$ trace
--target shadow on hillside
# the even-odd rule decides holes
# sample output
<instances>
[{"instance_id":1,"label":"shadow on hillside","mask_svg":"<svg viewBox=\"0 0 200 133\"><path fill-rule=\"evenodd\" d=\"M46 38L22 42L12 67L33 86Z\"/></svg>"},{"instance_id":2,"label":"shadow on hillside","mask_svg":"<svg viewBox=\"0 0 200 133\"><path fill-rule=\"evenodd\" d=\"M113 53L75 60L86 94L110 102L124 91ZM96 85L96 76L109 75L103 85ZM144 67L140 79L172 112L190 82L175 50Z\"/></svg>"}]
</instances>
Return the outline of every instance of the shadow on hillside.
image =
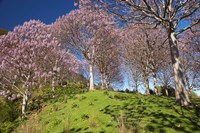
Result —
<instances>
[{"instance_id":1,"label":"shadow on hillside","mask_svg":"<svg viewBox=\"0 0 200 133\"><path fill-rule=\"evenodd\" d=\"M187 133L200 131L200 123L199 119L200 113L200 108L196 107L195 109L191 109L189 108L176 106L174 105L174 101L171 100L166 98L152 97L142 96L144 97L136 99L134 98L132 99L126 98L130 100L128 102L126 101L124 96L120 99L122 97L118 96L117 97L119 100L124 100L124 102L122 105L109 105L100 111L104 113L112 116L114 120L119 122L119 117L122 116L124 120L123 120L127 128L132 129L137 129L138 132L140 128L141 129L147 131L156 132L160 132L165 133L167 129L172 129L176 131L179 131Z\"/></svg>"}]
</instances>

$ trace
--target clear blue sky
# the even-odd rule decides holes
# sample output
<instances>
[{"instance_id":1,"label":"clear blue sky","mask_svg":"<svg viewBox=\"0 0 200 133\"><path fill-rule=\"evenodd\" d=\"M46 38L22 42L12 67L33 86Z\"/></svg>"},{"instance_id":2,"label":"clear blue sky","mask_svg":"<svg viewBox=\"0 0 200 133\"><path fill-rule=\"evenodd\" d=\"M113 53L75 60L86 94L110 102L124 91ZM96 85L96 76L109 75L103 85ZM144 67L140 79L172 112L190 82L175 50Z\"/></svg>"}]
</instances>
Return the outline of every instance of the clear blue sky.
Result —
<instances>
[{"instance_id":1,"label":"clear blue sky","mask_svg":"<svg viewBox=\"0 0 200 133\"><path fill-rule=\"evenodd\" d=\"M11 30L17 25L22 25L25 21L29 21L30 19L34 19L38 20L38 19L47 24L49 24L53 22L60 16L64 15L77 7L74 7L74 5L73 0L0 0L0 28L2 28L6 29L10 31Z\"/></svg>"},{"instance_id":2,"label":"clear blue sky","mask_svg":"<svg viewBox=\"0 0 200 133\"><path fill-rule=\"evenodd\" d=\"M13 30L14 27L18 25L22 25L25 21L29 21L30 19L34 19L38 20L38 19L47 24L49 24L53 22L60 16L64 15L72 10L78 8L74 6L73 0L0 0L0 28L3 28L10 31ZM125 88L129 88L128 84L126 83L124 87ZM197 94L200 95L200 91L198 91Z\"/></svg>"}]
</instances>

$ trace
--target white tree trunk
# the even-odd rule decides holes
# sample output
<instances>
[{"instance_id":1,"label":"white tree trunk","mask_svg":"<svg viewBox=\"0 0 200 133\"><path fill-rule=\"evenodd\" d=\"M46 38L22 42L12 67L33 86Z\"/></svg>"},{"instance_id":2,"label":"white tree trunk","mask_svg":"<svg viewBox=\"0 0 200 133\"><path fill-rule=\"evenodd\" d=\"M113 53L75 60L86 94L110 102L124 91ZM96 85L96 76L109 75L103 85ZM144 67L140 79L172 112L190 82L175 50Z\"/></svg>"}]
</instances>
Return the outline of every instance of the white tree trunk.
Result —
<instances>
[{"instance_id":1,"label":"white tree trunk","mask_svg":"<svg viewBox=\"0 0 200 133\"><path fill-rule=\"evenodd\" d=\"M101 89L104 90L104 74L101 74Z\"/></svg>"},{"instance_id":2,"label":"white tree trunk","mask_svg":"<svg viewBox=\"0 0 200 133\"><path fill-rule=\"evenodd\" d=\"M53 77L52 82L52 91L55 92L56 86L56 82L55 77Z\"/></svg>"},{"instance_id":3,"label":"white tree trunk","mask_svg":"<svg viewBox=\"0 0 200 133\"><path fill-rule=\"evenodd\" d=\"M57 79L58 67L58 60L56 60L55 66L53 68L53 72L52 85L52 91L55 92L56 88L56 86L57 82L56 84Z\"/></svg>"},{"instance_id":4,"label":"white tree trunk","mask_svg":"<svg viewBox=\"0 0 200 133\"><path fill-rule=\"evenodd\" d=\"M158 95L157 84L156 73L154 72L151 74L153 75L154 87L154 91L156 95Z\"/></svg>"},{"instance_id":5,"label":"white tree trunk","mask_svg":"<svg viewBox=\"0 0 200 133\"><path fill-rule=\"evenodd\" d=\"M143 71L143 76L142 74L143 82L145 87L145 91L146 95L150 95L149 86L148 73L148 65L142 67L144 68ZM148 64L148 63L147 62L147 64Z\"/></svg>"},{"instance_id":6,"label":"white tree trunk","mask_svg":"<svg viewBox=\"0 0 200 133\"><path fill-rule=\"evenodd\" d=\"M166 89L165 87L165 92L166 96L169 96L168 91L167 87Z\"/></svg>"},{"instance_id":7,"label":"white tree trunk","mask_svg":"<svg viewBox=\"0 0 200 133\"><path fill-rule=\"evenodd\" d=\"M22 108L22 118L24 118L26 114L28 101L28 97L29 89L28 91L29 88L27 84L25 87L25 93L23 95Z\"/></svg>"},{"instance_id":8,"label":"white tree trunk","mask_svg":"<svg viewBox=\"0 0 200 133\"><path fill-rule=\"evenodd\" d=\"M89 66L90 70L89 72L90 74L90 85L89 90L94 90L94 80L93 69L93 65L90 64Z\"/></svg>"},{"instance_id":9,"label":"white tree trunk","mask_svg":"<svg viewBox=\"0 0 200 133\"><path fill-rule=\"evenodd\" d=\"M109 86L109 84L106 80L105 87L106 85L106 90L108 90Z\"/></svg>"},{"instance_id":10,"label":"white tree trunk","mask_svg":"<svg viewBox=\"0 0 200 133\"><path fill-rule=\"evenodd\" d=\"M148 77L146 77L144 82L145 86L146 91L145 89L145 91L146 95L150 95L149 86L149 84Z\"/></svg>"},{"instance_id":11,"label":"white tree trunk","mask_svg":"<svg viewBox=\"0 0 200 133\"><path fill-rule=\"evenodd\" d=\"M183 76L183 72L182 70L180 61L179 56L179 52L178 50L176 37L174 32L171 32L170 35L169 40L171 56L172 63L174 74L175 85L176 93L175 92L176 98L176 103L179 104L183 105L187 105L191 104L191 102L188 95L188 91L187 93L185 82Z\"/></svg>"},{"instance_id":12,"label":"white tree trunk","mask_svg":"<svg viewBox=\"0 0 200 133\"><path fill-rule=\"evenodd\" d=\"M111 83L109 83L107 75L105 75L105 86L107 91L109 87L109 85Z\"/></svg>"}]
</instances>

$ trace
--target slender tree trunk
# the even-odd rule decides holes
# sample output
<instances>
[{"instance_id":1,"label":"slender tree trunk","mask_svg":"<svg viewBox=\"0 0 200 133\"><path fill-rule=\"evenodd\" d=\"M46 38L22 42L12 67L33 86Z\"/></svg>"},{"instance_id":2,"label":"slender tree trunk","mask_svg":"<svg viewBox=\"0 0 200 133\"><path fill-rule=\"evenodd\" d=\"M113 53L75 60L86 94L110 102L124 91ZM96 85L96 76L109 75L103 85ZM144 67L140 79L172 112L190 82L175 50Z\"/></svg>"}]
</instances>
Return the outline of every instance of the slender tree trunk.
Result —
<instances>
[{"instance_id":1,"label":"slender tree trunk","mask_svg":"<svg viewBox=\"0 0 200 133\"><path fill-rule=\"evenodd\" d=\"M25 85L25 93L23 95L22 108L22 118L25 118L27 109L28 100L29 86L27 85Z\"/></svg>"},{"instance_id":2,"label":"slender tree trunk","mask_svg":"<svg viewBox=\"0 0 200 133\"><path fill-rule=\"evenodd\" d=\"M143 71L143 76L142 74L144 85L146 90L145 91L146 95L150 95L149 86L148 73L148 66L147 65L142 67L144 68Z\"/></svg>"},{"instance_id":3,"label":"slender tree trunk","mask_svg":"<svg viewBox=\"0 0 200 133\"><path fill-rule=\"evenodd\" d=\"M108 84L107 80L105 86L106 84L106 90L108 90L109 86L109 82Z\"/></svg>"},{"instance_id":4,"label":"slender tree trunk","mask_svg":"<svg viewBox=\"0 0 200 133\"><path fill-rule=\"evenodd\" d=\"M146 77L144 82L146 90L145 94L146 92L146 95L150 95L149 86L149 82L148 77Z\"/></svg>"},{"instance_id":5,"label":"slender tree trunk","mask_svg":"<svg viewBox=\"0 0 200 133\"><path fill-rule=\"evenodd\" d=\"M55 66L53 68L53 72L52 85L52 91L55 92L56 88L56 86L57 82L56 84L57 76L56 78L57 74L58 62L58 60L56 60Z\"/></svg>"},{"instance_id":6,"label":"slender tree trunk","mask_svg":"<svg viewBox=\"0 0 200 133\"><path fill-rule=\"evenodd\" d=\"M143 82L145 87L145 91L146 95L150 95L149 86L149 81L147 76L146 75L145 73L143 76Z\"/></svg>"},{"instance_id":7,"label":"slender tree trunk","mask_svg":"<svg viewBox=\"0 0 200 133\"><path fill-rule=\"evenodd\" d=\"M187 87L188 87L189 98L192 98L191 91L192 93L192 87L190 85L189 80L189 76L186 74L185 73Z\"/></svg>"},{"instance_id":8,"label":"slender tree trunk","mask_svg":"<svg viewBox=\"0 0 200 133\"><path fill-rule=\"evenodd\" d=\"M136 81L135 84L135 93L138 93L138 81Z\"/></svg>"},{"instance_id":9,"label":"slender tree trunk","mask_svg":"<svg viewBox=\"0 0 200 133\"><path fill-rule=\"evenodd\" d=\"M107 76L105 76L105 82L106 90L108 90L109 86L109 84Z\"/></svg>"},{"instance_id":10,"label":"slender tree trunk","mask_svg":"<svg viewBox=\"0 0 200 133\"><path fill-rule=\"evenodd\" d=\"M101 89L104 90L104 74L101 74Z\"/></svg>"},{"instance_id":11,"label":"slender tree trunk","mask_svg":"<svg viewBox=\"0 0 200 133\"><path fill-rule=\"evenodd\" d=\"M168 89L166 87L165 90L166 96L169 96Z\"/></svg>"},{"instance_id":12,"label":"slender tree trunk","mask_svg":"<svg viewBox=\"0 0 200 133\"><path fill-rule=\"evenodd\" d=\"M56 88L56 80L55 75L52 80L52 91L55 92Z\"/></svg>"},{"instance_id":13,"label":"slender tree trunk","mask_svg":"<svg viewBox=\"0 0 200 133\"><path fill-rule=\"evenodd\" d=\"M153 70L152 74L154 83L154 91L156 95L158 95L157 84L156 74Z\"/></svg>"},{"instance_id":14,"label":"slender tree trunk","mask_svg":"<svg viewBox=\"0 0 200 133\"><path fill-rule=\"evenodd\" d=\"M89 90L94 90L94 80L93 69L93 65L91 63L89 66L90 70L89 74L90 72L90 85Z\"/></svg>"},{"instance_id":15,"label":"slender tree trunk","mask_svg":"<svg viewBox=\"0 0 200 133\"><path fill-rule=\"evenodd\" d=\"M175 92L176 98L176 102L177 104L186 105L186 106L191 104L191 102L188 95L188 91L187 93L185 82L183 76L183 72L182 70L180 61L179 56L179 50L178 50L176 37L174 32L170 32L169 35L169 40L171 56L172 63L174 74L175 84L176 94Z\"/></svg>"}]
</instances>

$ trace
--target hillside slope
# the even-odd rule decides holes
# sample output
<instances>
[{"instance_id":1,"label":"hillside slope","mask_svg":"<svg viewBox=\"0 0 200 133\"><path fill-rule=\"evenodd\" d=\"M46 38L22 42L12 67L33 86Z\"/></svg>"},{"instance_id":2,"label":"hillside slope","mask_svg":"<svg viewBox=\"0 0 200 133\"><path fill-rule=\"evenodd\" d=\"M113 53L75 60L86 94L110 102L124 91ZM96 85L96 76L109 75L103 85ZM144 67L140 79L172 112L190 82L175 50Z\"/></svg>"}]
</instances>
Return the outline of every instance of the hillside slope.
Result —
<instances>
[{"instance_id":1,"label":"hillside slope","mask_svg":"<svg viewBox=\"0 0 200 133\"><path fill-rule=\"evenodd\" d=\"M78 94L71 98L67 96L60 98L60 100L56 102L49 102L38 112L33 113L28 117L30 118L17 128L14 132L20 132L27 133L33 132L56 133L66 133L68 132L73 133L77 132L86 133L101 133L134 132L161 132L178 133L176 132L198 133L200 130L200 122L199 120L200 112L199 108L192 109L188 108L185 108L174 105L174 98L151 96L144 96L137 94L127 94L116 92L110 92L107 94L102 91L95 91L93 92L87 92L83 94Z\"/></svg>"}]
</instances>

